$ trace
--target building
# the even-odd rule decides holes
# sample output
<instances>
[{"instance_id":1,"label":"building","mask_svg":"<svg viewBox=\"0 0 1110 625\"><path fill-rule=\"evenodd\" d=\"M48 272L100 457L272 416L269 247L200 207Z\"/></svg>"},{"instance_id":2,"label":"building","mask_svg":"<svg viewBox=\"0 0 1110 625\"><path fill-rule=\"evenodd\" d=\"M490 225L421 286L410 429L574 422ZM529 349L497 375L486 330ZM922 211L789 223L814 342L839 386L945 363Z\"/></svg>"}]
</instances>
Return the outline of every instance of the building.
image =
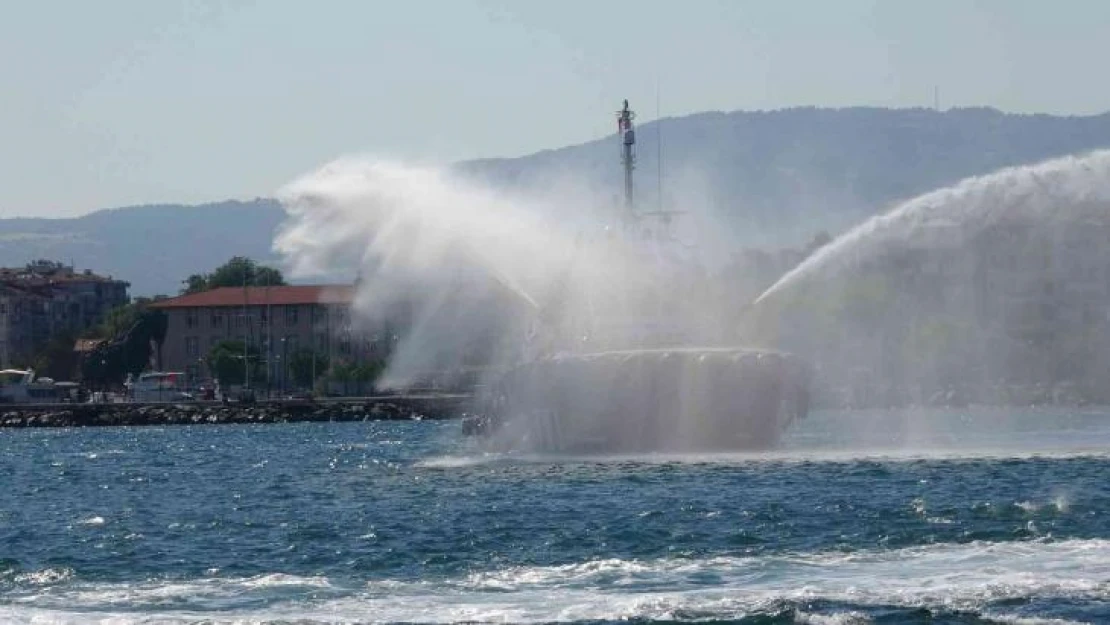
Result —
<instances>
[{"instance_id":1,"label":"building","mask_svg":"<svg viewBox=\"0 0 1110 625\"><path fill-rule=\"evenodd\" d=\"M161 352L161 369L168 371L184 371L194 383L212 378L205 361L212 347L224 340L240 341L256 349L268 383L275 386L283 384L288 375L287 360L299 350L309 349L333 362L359 363L386 356L397 334L387 323L372 324L360 319L359 331L352 330L351 307L355 289L350 285L312 285L307 286L225 287L158 301L150 306L166 313L168 318L167 334Z\"/></svg>"},{"instance_id":2,"label":"building","mask_svg":"<svg viewBox=\"0 0 1110 625\"><path fill-rule=\"evenodd\" d=\"M72 266L40 260L21 268L0 268L0 368L24 366L55 337L67 333L74 336L101 322L111 309L127 304L129 283L93 273L89 269L78 273Z\"/></svg>"}]
</instances>

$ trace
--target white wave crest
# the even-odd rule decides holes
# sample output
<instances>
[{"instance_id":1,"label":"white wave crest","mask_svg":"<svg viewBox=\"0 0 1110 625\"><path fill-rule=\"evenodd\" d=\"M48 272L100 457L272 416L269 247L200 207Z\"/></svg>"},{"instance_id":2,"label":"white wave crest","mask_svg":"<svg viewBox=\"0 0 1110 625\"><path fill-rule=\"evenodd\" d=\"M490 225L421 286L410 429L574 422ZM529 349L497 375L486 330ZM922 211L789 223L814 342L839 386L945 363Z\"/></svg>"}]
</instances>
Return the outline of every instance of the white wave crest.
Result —
<instances>
[{"instance_id":1,"label":"white wave crest","mask_svg":"<svg viewBox=\"0 0 1110 625\"><path fill-rule=\"evenodd\" d=\"M794 618L805 623L849 623L868 622L860 607L881 606L967 611L1008 623L1062 623L1030 614L1009 616L991 613L996 602L1026 598L1107 601L1110 595L1110 540L1071 540L999 543L941 544L902 549L836 553L634 561L610 559L555 566L505 568L443 581L378 580L359 587L346 587L323 578L270 575L244 579L205 579L176 583L137 585L75 585L13 598L0 597L0 621L7 623L182 623L345 622L414 623L497 622L533 623L631 619L672 620L734 619L794 609ZM831 611L811 608L815 601L853 607Z\"/></svg>"}]
</instances>

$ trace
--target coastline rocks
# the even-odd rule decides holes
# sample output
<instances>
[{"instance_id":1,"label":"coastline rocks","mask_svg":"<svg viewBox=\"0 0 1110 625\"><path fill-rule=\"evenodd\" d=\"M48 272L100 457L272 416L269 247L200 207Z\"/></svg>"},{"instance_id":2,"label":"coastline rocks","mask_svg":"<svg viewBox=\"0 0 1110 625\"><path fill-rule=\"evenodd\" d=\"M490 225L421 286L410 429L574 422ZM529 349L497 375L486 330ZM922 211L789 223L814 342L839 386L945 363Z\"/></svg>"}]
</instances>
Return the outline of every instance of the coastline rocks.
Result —
<instances>
[{"instance_id":1,"label":"coastline rocks","mask_svg":"<svg viewBox=\"0 0 1110 625\"><path fill-rule=\"evenodd\" d=\"M232 404L77 404L70 407L0 406L0 428L51 427L140 426L266 423L444 419L455 415L454 406L448 402L411 401L401 398L360 402L326 403L264 403L240 405Z\"/></svg>"}]
</instances>

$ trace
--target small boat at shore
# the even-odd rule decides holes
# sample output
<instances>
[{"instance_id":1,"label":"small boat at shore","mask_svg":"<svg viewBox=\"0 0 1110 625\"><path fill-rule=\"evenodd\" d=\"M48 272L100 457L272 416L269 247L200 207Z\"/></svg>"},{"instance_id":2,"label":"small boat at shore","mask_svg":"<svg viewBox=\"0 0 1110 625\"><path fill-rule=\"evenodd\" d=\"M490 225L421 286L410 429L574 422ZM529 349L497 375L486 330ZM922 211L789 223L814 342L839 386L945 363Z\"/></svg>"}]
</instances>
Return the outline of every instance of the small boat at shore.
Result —
<instances>
[{"instance_id":1,"label":"small boat at shore","mask_svg":"<svg viewBox=\"0 0 1110 625\"><path fill-rule=\"evenodd\" d=\"M186 373L180 372L144 372L139 375L137 379L129 376L125 383L128 399L133 402L148 403L186 401L190 401L195 398L185 390Z\"/></svg>"},{"instance_id":2,"label":"small boat at shore","mask_svg":"<svg viewBox=\"0 0 1110 625\"><path fill-rule=\"evenodd\" d=\"M0 403L18 404L39 403L57 403L69 398L69 392L77 386L72 383L58 383L47 377L37 378L34 370L5 369L0 371Z\"/></svg>"}]
</instances>

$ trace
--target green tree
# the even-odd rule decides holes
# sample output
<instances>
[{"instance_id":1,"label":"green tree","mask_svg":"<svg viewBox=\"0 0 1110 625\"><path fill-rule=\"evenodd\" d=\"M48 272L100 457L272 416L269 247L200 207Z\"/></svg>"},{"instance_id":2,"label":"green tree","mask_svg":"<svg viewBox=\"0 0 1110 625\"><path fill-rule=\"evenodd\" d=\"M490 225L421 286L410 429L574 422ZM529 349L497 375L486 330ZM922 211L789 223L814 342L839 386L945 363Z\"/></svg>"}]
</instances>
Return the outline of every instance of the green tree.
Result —
<instances>
[{"instance_id":1,"label":"green tree","mask_svg":"<svg viewBox=\"0 0 1110 625\"><path fill-rule=\"evenodd\" d=\"M384 370L384 364L376 360L367 363L361 364L354 367L352 373L352 380L361 383L375 382Z\"/></svg>"},{"instance_id":2,"label":"green tree","mask_svg":"<svg viewBox=\"0 0 1110 625\"><path fill-rule=\"evenodd\" d=\"M103 341L87 355L82 365L82 378L90 384L105 386L121 383L127 374L136 374L142 371L149 365L153 349L160 351L168 326L168 319L164 312L157 310L146 309L136 312L133 323L118 322L122 330L108 334L109 330L103 330L106 334Z\"/></svg>"},{"instance_id":3,"label":"green tree","mask_svg":"<svg viewBox=\"0 0 1110 625\"><path fill-rule=\"evenodd\" d=\"M248 348L245 355L249 362L245 366L244 359L244 342L235 340L225 340L215 344L210 351L206 359L206 363L214 376L223 386L244 384L246 370L249 366L252 381L256 383L263 377L261 369L258 349L253 345Z\"/></svg>"},{"instance_id":4,"label":"green tree","mask_svg":"<svg viewBox=\"0 0 1110 625\"><path fill-rule=\"evenodd\" d=\"M328 377L331 381L343 384L341 393L345 395L349 393L349 383L354 380L356 367L355 365L345 362L334 363L329 372Z\"/></svg>"},{"instance_id":5,"label":"green tree","mask_svg":"<svg viewBox=\"0 0 1110 625\"><path fill-rule=\"evenodd\" d=\"M194 274L183 280L181 294L190 294L222 287L262 286L281 286L286 284L283 274L277 269L260 265L248 258L236 256L210 273L204 274Z\"/></svg>"},{"instance_id":6,"label":"green tree","mask_svg":"<svg viewBox=\"0 0 1110 625\"><path fill-rule=\"evenodd\" d=\"M323 375L328 368L328 360L326 356L307 348L302 348L295 351L289 358L289 372L296 387L309 388L314 385L313 372L318 376Z\"/></svg>"},{"instance_id":7,"label":"green tree","mask_svg":"<svg viewBox=\"0 0 1110 625\"><path fill-rule=\"evenodd\" d=\"M346 382L353 381L354 375L355 365L348 363L343 362L335 364L331 369L330 376L333 380L340 382Z\"/></svg>"},{"instance_id":8,"label":"green tree","mask_svg":"<svg viewBox=\"0 0 1110 625\"><path fill-rule=\"evenodd\" d=\"M31 363L38 376L48 377L58 380L67 380L72 379L77 369L78 359L74 350L76 338L71 332L62 332L52 337L45 347L36 356Z\"/></svg>"},{"instance_id":9,"label":"green tree","mask_svg":"<svg viewBox=\"0 0 1110 625\"><path fill-rule=\"evenodd\" d=\"M208 274L193 274L183 281L184 286L181 290L182 295L200 292L208 290Z\"/></svg>"},{"instance_id":10,"label":"green tree","mask_svg":"<svg viewBox=\"0 0 1110 625\"><path fill-rule=\"evenodd\" d=\"M82 334L83 338L91 338L110 339L121 335L127 332L149 308L150 304L166 298L165 294L152 297L136 297L129 303L110 310L99 324L88 329Z\"/></svg>"}]
</instances>

